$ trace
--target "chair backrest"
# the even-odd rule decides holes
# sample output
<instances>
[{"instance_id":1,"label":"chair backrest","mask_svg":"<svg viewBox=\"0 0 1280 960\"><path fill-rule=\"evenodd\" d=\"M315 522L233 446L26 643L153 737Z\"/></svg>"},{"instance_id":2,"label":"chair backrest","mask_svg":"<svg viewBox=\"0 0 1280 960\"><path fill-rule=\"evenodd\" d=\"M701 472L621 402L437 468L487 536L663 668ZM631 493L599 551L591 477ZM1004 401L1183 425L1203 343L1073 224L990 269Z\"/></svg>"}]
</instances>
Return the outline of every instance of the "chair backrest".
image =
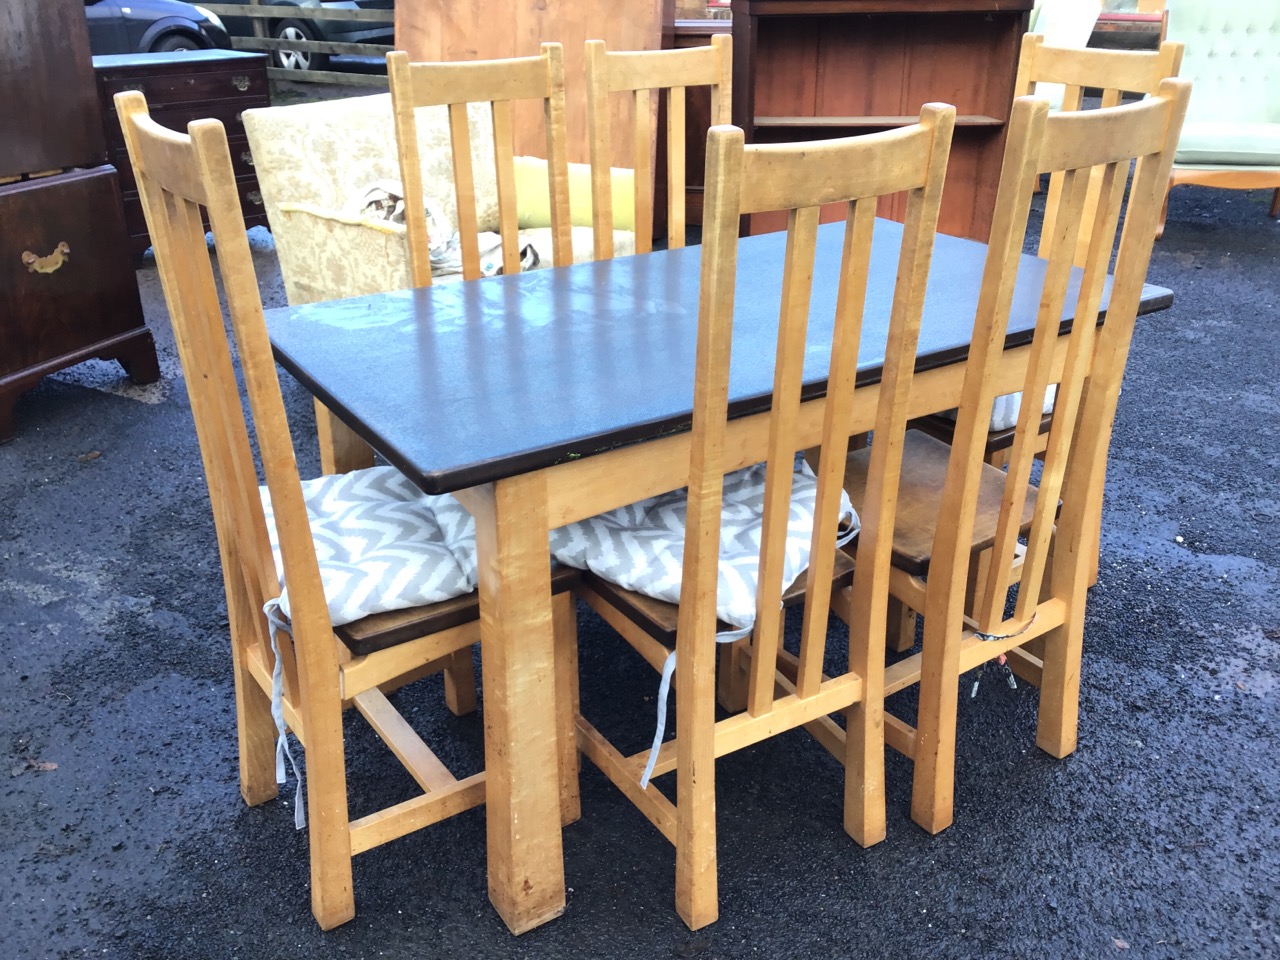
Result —
<instances>
[{"instance_id":1,"label":"chair backrest","mask_svg":"<svg viewBox=\"0 0 1280 960\"><path fill-rule=\"evenodd\" d=\"M915 125L878 134L803 144L744 146L744 132L731 126L713 126L709 135L687 528L678 631L681 665L691 656L705 656L715 619L719 534L740 215L766 211L789 210L786 250L781 270L779 329L770 419L757 605L748 709L755 716L773 707L783 569L795 452L814 445L801 437L800 406L820 206L839 203L845 207L844 243L838 283L814 516L796 691L802 699L816 695L821 684L837 531L878 197L906 191L908 200L886 340L867 500L861 507L862 527L856 561L853 606L864 619L852 627L883 636L895 499L922 306L955 115L954 106L928 104Z\"/></svg>"},{"instance_id":2,"label":"chair backrest","mask_svg":"<svg viewBox=\"0 0 1280 960\"><path fill-rule=\"evenodd\" d=\"M1168 0L1168 35L1187 44L1183 74L1194 82L1196 91L1189 114L1190 121L1224 123L1247 122L1280 123L1280 7L1274 2L1227 3L1220 0Z\"/></svg>"},{"instance_id":3,"label":"chair backrest","mask_svg":"<svg viewBox=\"0 0 1280 960\"><path fill-rule=\"evenodd\" d=\"M652 162L655 125L652 120L653 92L666 90L666 155L667 243L670 248L684 247L686 220L685 122L687 87L709 87L711 126L731 123L732 41L728 35L715 35L710 46L675 50L608 52L602 40L589 40L586 45L586 65L590 161L592 172L592 204L595 259L607 259L613 256L613 219L610 171L612 154L609 96L615 93L631 93L634 100L633 137L634 175L635 252L643 254L652 250L654 207Z\"/></svg>"},{"instance_id":4,"label":"chair backrest","mask_svg":"<svg viewBox=\"0 0 1280 960\"><path fill-rule=\"evenodd\" d=\"M193 412L216 525L233 638L256 638L266 663L273 662L262 605L281 594L268 535L249 429L252 425L272 503L290 596L291 633L280 632L279 642L286 694L291 703L307 702L299 687L337 679L336 649L292 443L244 225L225 130L220 120L192 121L185 136L153 122L141 92L118 93L115 100L153 245ZM206 209L215 240L234 342L247 389L250 413L245 415L234 370L233 351L218 296L200 208Z\"/></svg>"},{"instance_id":5,"label":"chair backrest","mask_svg":"<svg viewBox=\"0 0 1280 960\"><path fill-rule=\"evenodd\" d=\"M925 616L959 624L965 613L966 580L989 415L994 398L1011 385L996 383L995 371L1005 344L1011 301L1018 276L1034 180L1044 172L1063 173L1062 202L1049 239L1042 287L988 577L978 587L972 615L978 632L990 638L1018 636L1042 610L1049 619L1063 616L1067 604L1083 598L1089 562L1090 523L1101 489L1116 402L1162 203L1190 91L1186 81L1165 80L1154 97L1138 103L1099 110L1049 114L1047 101L1020 97L1013 108L976 319L940 512L951 522L938 524L927 587ZM1054 412L1025 548L1018 542L1045 394L1049 383L1058 383ZM1098 325L1110 261L1131 161L1137 161L1104 322ZM1045 581L1051 543L1075 559L1068 582ZM1089 221L1088 256L1081 272L1072 267L1080 230ZM1019 569L1017 602L1011 618L1004 615L1010 570ZM1093 168L1102 168L1096 211L1085 211ZM1075 318L1068 335L1059 336L1064 309Z\"/></svg>"},{"instance_id":6,"label":"chair backrest","mask_svg":"<svg viewBox=\"0 0 1280 960\"><path fill-rule=\"evenodd\" d=\"M1047 44L1043 35L1028 33L1023 38L1015 87L1015 97L1035 95L1035 83L1061 83L1066 87L1061 110L1072 111L1081 109L1084 88L1096 88L1102 91L1101 107L1119 106L1125 93L1154 95L1163 79L1177 76L1183 55L1183 44L1165 40L1156 51L1131 51L1062 47Z\"/></svg>"},{"instance_id":7,"label":"chair backrest","mask_svg":"<svg viewBox=\"0 0 1280 960\"><path fill-rule=\"evenodd\" d=\"M457 217L464 279L481 277L475 190L468 104L489 103L492 113L493 141L503 273L520 271L516 198L515 149L512 107L514 101L542 101L544 117L554 265L569 265L572 261L569 203L563 50L559 43L543 43L540 56L501 60L442 63L411 63L403 50L386 55L403 189L412 276L416 287L431 284L429 244L415 116L418 107L447 106L449 111Z\"/></svg>"},{"instance_id":8,"label":"chair backrest","mask_svg":"<svg viewBox=\"0 0 1280 960\"><path fill-rule=\"evenodd\" d=\"M1083 95L1086 88L1101 89L1101 107L1114 107L1121 103L1125 94L1154 95L1163 79L1178 76L1183 54L1183 44L1172 41L1163 42L1157 51L1120 51L1049 46L1039 34L1026 34L1023 39L1014 96L1035 96L1037 83L1052 83L1065 85L1061 108L1064 112L1083 109ZM1061 197L1063 173L1055 173L1050 178L1039 255L1045 257ZM1074 263L1082 267L1088 254L1089 228L1081 231ZM1094 175L1084 209L1088 212L1096 208L1100 180Z\"/></svg>"}]
</instances>

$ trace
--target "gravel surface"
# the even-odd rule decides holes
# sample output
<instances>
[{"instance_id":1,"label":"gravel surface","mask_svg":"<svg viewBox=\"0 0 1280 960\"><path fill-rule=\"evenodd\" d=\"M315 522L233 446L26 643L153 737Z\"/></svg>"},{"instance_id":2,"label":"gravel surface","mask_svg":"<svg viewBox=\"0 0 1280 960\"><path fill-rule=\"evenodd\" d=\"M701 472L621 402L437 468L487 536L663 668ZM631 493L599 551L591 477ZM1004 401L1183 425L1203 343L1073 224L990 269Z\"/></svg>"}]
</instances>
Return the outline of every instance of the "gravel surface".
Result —
<instances>
[{"instance_id":1,"label":"gravel surface","mask_svg":"<svg viewBox=\"0 0 1280 960\"><path fill-rule=\"evenodd\" d=\"M113 365L97 361L48 378L18 404L19 437L0 448L0 630L9 640L0 677L6 768L0 775L0 890L8 958L617 957L1280 957L1277 740L1280 733L1280 497L1279 493L1280 225L1266 218L1267 194L1178 188L1149 277L1177 294L1173 309L1139 320L1119 411L1107 484L1100 580L1089 601L1078 752L1059 762L1034 748L1035 689L985 683L976 701L961 697L956 825L931 838L908 819L909 763L890 755L888 841L864 852L841 830L841 769L801 732L731 756L719 766L721 920L691 935L672 910L673 852L664 839L592 768L583 773L583 819L564 833L569 901L565 916L519 939L510 936L486 900L483 811L473 811L356 858L356 920L323 934L309 914L306 834L294 832L286 798L249 810L239 798L225 603L199 457L153 260L137 272L167 374L161 385L133 388ZM581 632L584 709L608 727L631 731L637 750L648 739L656 677L598 621L584 616ZM481 768L482 720L448 715L437 678L395 695L398 704L459 773ZM349 723L352 807L357 812L410 795L412 785L363 724ZM309 398L286 377L285 388L305 470L316 470ZM284 303L269 233L251 232L268 305Z\"/></svg>"}]
</instances>

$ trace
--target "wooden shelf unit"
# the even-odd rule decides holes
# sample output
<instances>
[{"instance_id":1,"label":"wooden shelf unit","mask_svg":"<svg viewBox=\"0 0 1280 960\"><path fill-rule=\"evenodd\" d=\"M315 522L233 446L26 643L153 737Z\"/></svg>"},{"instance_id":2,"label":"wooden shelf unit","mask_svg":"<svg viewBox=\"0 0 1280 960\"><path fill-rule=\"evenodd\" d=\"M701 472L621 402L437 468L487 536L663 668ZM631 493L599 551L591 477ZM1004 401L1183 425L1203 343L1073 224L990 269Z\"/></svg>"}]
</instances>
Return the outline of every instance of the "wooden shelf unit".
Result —
<instances>
[{"instance_id":1,"label":"wooden shelf unit","mask_svg":"<svg viewBox=\"0 0 1280 960\"><path fill-rule=\"evenodd\" d=\"M733 0L734 122L745 129L748 142L774 142L857 134L914 123L921 105L931 101L955 104L959 113L938 229L956 235L987 240L1004 142L1004 128L1012 101L1021 39L1033 0ZM751 217L750 230L755 233L783 227L782 215L762 214ZM901 219L905 209L905 197L883 200L881 214Z\"/></svg>"}]
</instances>

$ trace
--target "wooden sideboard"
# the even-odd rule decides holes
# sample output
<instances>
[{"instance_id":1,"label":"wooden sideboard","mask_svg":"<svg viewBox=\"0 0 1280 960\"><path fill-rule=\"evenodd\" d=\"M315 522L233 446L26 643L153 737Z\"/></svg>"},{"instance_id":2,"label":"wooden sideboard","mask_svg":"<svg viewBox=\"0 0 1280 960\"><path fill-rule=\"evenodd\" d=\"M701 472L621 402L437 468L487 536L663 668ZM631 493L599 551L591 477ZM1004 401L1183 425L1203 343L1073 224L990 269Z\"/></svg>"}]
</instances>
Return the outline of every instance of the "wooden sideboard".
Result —
<instances>
[{"instance_id":1,"label":"wooden sideboard","mask_svg":"<svg viewBox=\"0 0 1280 960\"><path fill-rule=\"evenodd\" d=\"M83 0L5 0L0 5L0 442L15 435L13 412L18 397L46 375L93 357L118 360L136 382L151 382L159 378L154 342L144 323L136 277L128 256L117 171L108 165L89 52Z\"/></svg>"},{"instance_id":2,"label":"wooden sideboard","mask_svg":"<svg viewBox=\"0 0 1280 960\"><path fill-rule=\"evenodd\" d=\"M140 90L146 98L151 116L160 124L183 133L191 120L206 118L220 119L226 127L246 227L268 224L241 118L243 110L270 105L267 54L215 49L159 54L98 56L93 58L103 127L110 161L120 168L124 215L135 259L151 245L145 219L114 104L114 94L127 90Z\"/></svg>"},{"instance_id":3,"label":"wooden sideboard","mask_svg":"<svg viewBox=\"0 0 1280 960\"><path fill-rule=\"evenodd\" d=\"M958 118L940 216L940 231L987 240L1004 143L1004 130L1012 100L1021 40L1033 0L732 0L732 23L720 21L676 21L669 43L677 47L708 43L712 34L729 28L734 38L733 118L746 132L748 142L767 143L856 135L913 123L923 102L938 101L957 105ZM689 111L690 223L700 209L701 189L692 172L702 170L706 127ZM783 228L786 218L766 213L749 218L751 233ZM882 203L881 214L901 219L906 198L890 198Z\"/></svg>"}]
</instances>

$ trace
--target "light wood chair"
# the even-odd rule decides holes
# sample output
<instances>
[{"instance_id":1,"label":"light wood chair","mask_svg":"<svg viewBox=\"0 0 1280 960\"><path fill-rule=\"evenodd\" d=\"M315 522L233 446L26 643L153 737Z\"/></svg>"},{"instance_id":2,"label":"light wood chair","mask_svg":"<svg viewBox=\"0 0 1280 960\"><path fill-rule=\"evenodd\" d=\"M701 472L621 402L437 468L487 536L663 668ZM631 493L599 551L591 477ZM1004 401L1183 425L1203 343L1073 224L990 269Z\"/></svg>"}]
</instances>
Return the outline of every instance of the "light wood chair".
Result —
<instances>
[{"instance_id":1,"label":"light wood chair","mask_svg":"<svg viewBox=\"0 0 1280 960\"><path fill-rule=\"evenodd\" d=\"M1041 34L1029 33L1023 36L1014 96L1034 96L1037 83L1064 84L1061 111L1082 110L1085 89L1100 90L1102 108L1119 105L1126 94L1153 95L1165 78L1178 76L1184 45L1174 41L1163 42L1157 51L1121 51L1049 46ZM1014 428L1001 423L989 429L984 455L987 462L1002 467L1006 465L1014 435ZM1046 256L1061 195L1062 174L1050 178L1038 256ZM954 419L936 415L919 420L914 426L940 439L949 441L954 429ZM1088 255L1089 225L1084 224L1080 232L1080 240L1073 263L1082 268ZM1090 192L1085 206L1086 214L1096 208L1102 174L1100 170L1090 177ZM1037 443L1039 453L1046 448L1052 413L1044 415Z\"/></svg>"},{"instance_id":2,"label":"light wood chair","mask_svg":"<svg viewBox=\"0 0 1280 960\"><path fill-rule=\"evenodd\" d=\"M1157 51L1119 51L1049 46L1042 35L1027 33L1023 38L1015 89L1015 96L1033 96L1038 83L1064 84L1060 111L1071 112L1084 109L1083 98L1086 88L1099 90L1103 108L1122 104L1125 94L1154 95L1164 79L1178 76L1184 45L1174 41L1163 42ZM1007 467L1017 428L1006 420L996 423L994 415L984 446L984 461L998 467ZM1061 203L1064 173L1051 175L1037 256L1047 257L1054 233L1054 221ZM913 421L913 427L946 442L951 442L956 422L951 415L933 415ZM902 610L900 634L890 647L899 651L910 649L916 633L914 615ZM1104 171L1100 168L1092 173L1082 215L1090 218L1096 210ZM1081 224L1073 265L1083 268L1087 260L1092 232L1090 220ZM1042 457L1048 444L1053 412L1043 413L1034 444L1037 456ZM1096 584L1098 576L1098 551L1095 546L1089 580L1090 587ZM1008 406L1001 397L996 406ZM1101 526L1100 511L1094 527Z\"/></svg>"},{"instance_id":3,"label":"light wood chair","mask_svg":"<svg viewBox=\"0 0 1280 960\"><path fill-rule=\"evenodd\" d=\"M886 743L914 761L912 817L933 834L953 820L954 769L959 676L1006 653L1018 674L1041 687L1037 745L1057 758L1075 750L1085 597L1107 453L1119 390L1167 179L1190 91L1186 81L1165 80L1153 99L1100 110L1048 115L1048 102L1024 97L1014 103L978 311L953 441L950 447L918 431L908 431L894 536L891 590L899 604L925 613L922 650L886 669L886 696L919 682L917 727L885 713ZM1061 173L1058 214L1044 250L1048 260L1024 382L1024 398L1006 473L984 460L989 411L996 395L1014 385L993 376L1004 342L1034 182L1040 173ZM1030 486L1042 401L1049 383L1057 383L1057 400L1038 488ZM1096 325L1130 163L1137 162L1104 323ZM849 456L846 487L856 507L875 468L861 450ZM1092 224L1083 276L1076 288L1071 277L1083 223ZM1103 166L1094 216L1085 213L1094 167ZM983 578L974 584L969 572L975 555L991 551ZM1069 336L1058 335L1068 296L1076 301ZM1011 615L1005 615L1009 583L1019 586ZM1026 648L1039 640L1043 656L1035 657Z\"/></svg>"},{"instance_id":4,"label":"light wood chair","mask_svg":"<svg viewBox=\"0 0 1280 960\"><path fill-rule=\"evenodd\" d=\"M578 719L578 746L676 847L676 907L691 930L712 922L718 916L714 758L803 725L846 764L845 828L864 847L884 837L883 745L881 734L882 635L889 569L889 538L880 532L893 529L900 450L939 201L956 111L949 105L925 105L919 124L886 133L823 142L744 147L744 132L732 126L712 127L708 139L707 190L681 603L663 604L584 575L582 596L658 669L676 649L676 739L660 746L653 776L676 772L675 804L653 785L640 783L648 752L625 757L585 718ZM780 320L765 486L756 616L750 647L745 709L720 722L715 721L717 604L722 496L725 474L746 465L728 442L728 390L740 215L763 211L790 210L786 257L780 268ZM862 527L852 579L835 546L852 405L865 401L854 390L877 197L905 191L909 196L876 418L872 497L861 506ZM847 210L835 323L821 433L801 426L800 397L820 206L840 202ZM782 580L796 451L812 445L821 449L808 568L792 589ZM849 622L849 667L834 677L823 675L829 611L833 608ZM783 604L803 598L806 604L798 657L779 644ZM828 715L847 711L848 739Z\"/></svg>"},{"instance_id":5,"label":"light wood chair","mask_svg":"<svg viewBox=\"0 0 1280 960\"><path fill-rule=\"evenodd\" d=\"M684 247L686 223L686 100L689 87L709 87L711 126L731 123L732 41L728 35L716 35L709 46L677 50L609 52L602 40L586 41L586 65L590 162L592 175L592 214L595 259L612 258L614 217L611 180L612 124L608 98L617 92L633 95L634 219L636 253L651 252L654 229L653 150L656 126L652 119L653 92L666 91L666 155L667 247Z\"/></svg>"},{"instance_id":6,"label":"light wood chair","mask_svg":"<svg viewBox=\"0 0 1280 960\"><path fill-rule=\"evenodd\" d=\"M241 793L248 805L258 805L277 796L277 741L287 726L305 747L312 911L322 928L329 929L354 917L352 856L485 802L484 773L456 779L391 704L386 694L413 680L444 670L447 705L457 715L475 709L471 646L479 640L477 593L426 606L375 614L334 629L296 461L243 222L225 130L218 120L191 122L187 136L155 124L140 92L125 92L115 98L150 231L194 415L216 527L229 615L236 700ZM406 768L423 792L391 807L353 819L348 807L343 716L346 707L358 709ZM272 507L289 601L289 622L272 631L263 608L282 593L252 450L252 426ZM206 209L215 239L234 343L225 328L200 209ZM567 820L576 817L576 752L564 751L563 807ZM561 634L573 628L568 579L563 572L555 608ZM249 400L249 416L242 409L232 354L239 356Z\"/></svg>"},{"instance_id":7,"label":"light wood chair","mask_svg":"<svg viewBox=\"0 0 1280 960\"><path fill-rule=\"evenodd\" d=\"M573 263L569 205L563 50L559 43L543 43L540 56L496 60L441 63L411 63L405 51L390 52L386 59L394 114L413 282L415 286L431 286L430 246L425 209L415 112L416 108L447 105L449 113L458 224L464 278L470 280L482 276L468 104L487 103L492 113L494 153L503 273L520 271L516 194L515 149L512 102L541 101L545 125L553 259L556 266Z\"/></svg>"}]
</instances>

